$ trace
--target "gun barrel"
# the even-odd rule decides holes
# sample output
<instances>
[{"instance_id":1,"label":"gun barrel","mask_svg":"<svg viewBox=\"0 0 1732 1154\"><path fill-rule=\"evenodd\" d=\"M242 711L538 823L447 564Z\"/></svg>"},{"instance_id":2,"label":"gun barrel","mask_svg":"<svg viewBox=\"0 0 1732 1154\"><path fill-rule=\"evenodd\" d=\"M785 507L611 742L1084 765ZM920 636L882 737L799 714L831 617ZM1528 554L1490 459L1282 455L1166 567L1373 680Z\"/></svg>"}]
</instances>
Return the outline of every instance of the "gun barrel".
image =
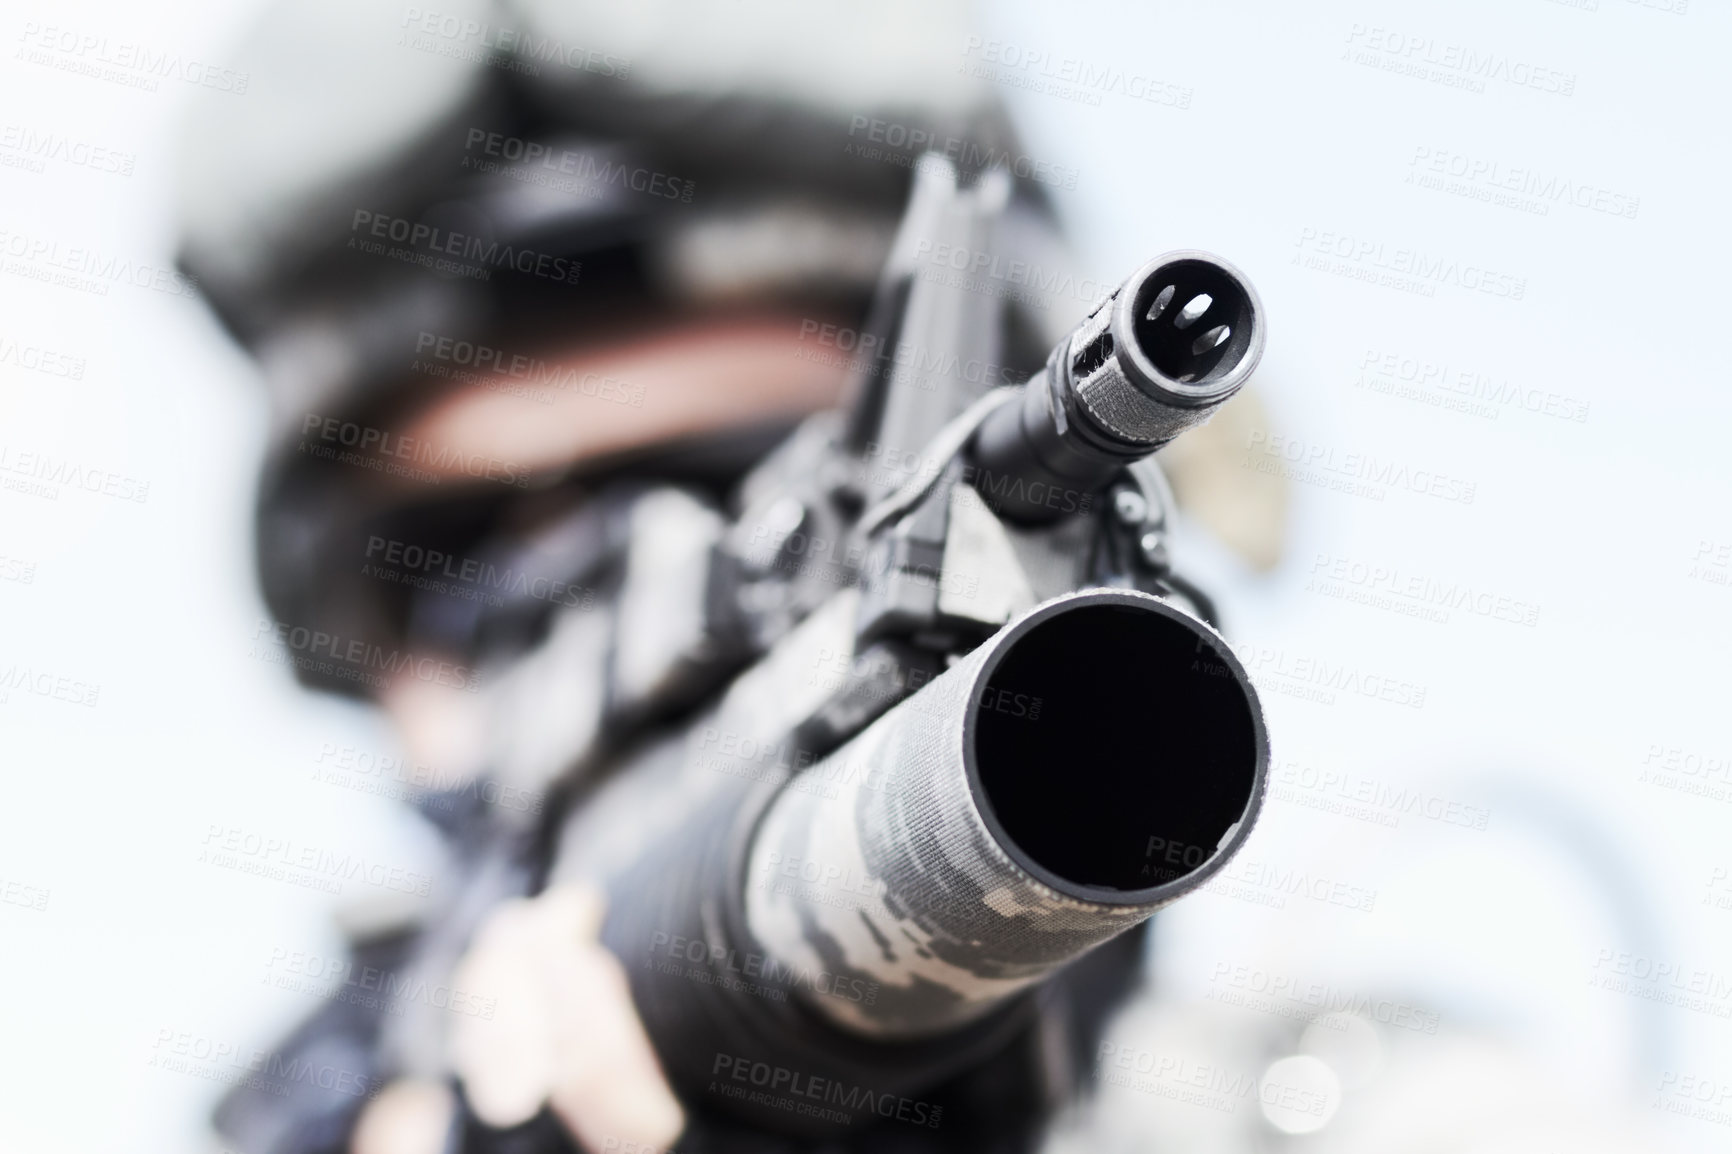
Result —
<instances>
[{"instance_id":1,"label":"gun barrel","mask_svg":"<svg viewBox=\"0 0 1732 1154\"><path fill-rule=\"evenodd\" d=\"M759 947L788 971L827 971L878 991L873 1000L811 999L821 1012L850 1032L883 1040L908 1040L954 1030L1206 881L1244 841L1261 805L1269 752L1260 706L1243 667L1212 629L1162 600L1134 591L1098 588L1059 596L1016 620L848 743L783 789L758 822L747 859L746 921Z\"/></svg>"},{"instance_id":2,"label":"gun barrel","mask_svg":"<svg viewBox=\"0 0 1732 1154\"><path fill-rule=\"evenodd\" d=\"M1257 366L1264 345L1265 325L1261 303L1249 281L1230 264L1205 252L1185 249L1158 257L1144 265L1052 351L1045 368L1025 385L1021 402L1004 405L982 426L973 446L976 484L1014 476L1049 490L1094 492L1126 464L1152 453L1184 431L1202 423L1237 392ZM1048 504L994 501L1000 515L1027 523L1053 519L1057 515Z\"/></svg>"}]
</instances>

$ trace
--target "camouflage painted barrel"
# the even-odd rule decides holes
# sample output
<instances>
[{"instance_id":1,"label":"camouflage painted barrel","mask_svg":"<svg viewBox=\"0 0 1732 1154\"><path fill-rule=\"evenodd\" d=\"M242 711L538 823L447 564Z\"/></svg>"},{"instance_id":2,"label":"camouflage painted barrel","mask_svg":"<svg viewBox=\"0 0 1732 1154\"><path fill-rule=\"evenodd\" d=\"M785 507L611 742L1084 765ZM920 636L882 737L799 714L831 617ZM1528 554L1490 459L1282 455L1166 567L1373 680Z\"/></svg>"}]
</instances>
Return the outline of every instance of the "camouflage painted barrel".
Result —
<instances>
[{"instance_id":1,"label":"camouflage painted barrel","mask_svg":"<svg viewBox=\"0 0 1732 1154\"><path fill-rule=\"evenodd\" d=\"M811 1004L845 1029L883 1039L910 1039L954 1029L1205 882L1247 838L1263 797L1269 750L1260 705L1243 667L1214 630L1159 597L1098 587L1052 599L1015 620L825 760L800 772L768 808L751 838L745 911L751 933L765 953L789 969L828 972L877 990L871 1002L813 997Z\"/></svg>"}]
</instances>

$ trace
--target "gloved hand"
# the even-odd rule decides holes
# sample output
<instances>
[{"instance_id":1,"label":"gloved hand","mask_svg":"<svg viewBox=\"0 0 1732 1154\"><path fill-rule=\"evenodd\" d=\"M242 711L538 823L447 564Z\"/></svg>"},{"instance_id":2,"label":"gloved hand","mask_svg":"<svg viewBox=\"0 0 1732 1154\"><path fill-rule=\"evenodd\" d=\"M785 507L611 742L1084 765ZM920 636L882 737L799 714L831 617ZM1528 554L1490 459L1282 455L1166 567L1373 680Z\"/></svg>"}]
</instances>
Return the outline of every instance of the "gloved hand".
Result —
<instances>
[{"instance_id":1,"label":"gloved hand","mask_svg":"<svg viewBox=\"0 0 1732 1154\"><path fill-rule=\"evenodd\" d=\"M624 967L597 942L606 900L591 887L567 884L535 897L506 902L486 919L454 976L455 985L497 1002L492 1018L459 1017L450 1039L449 1057L473 1113L487 1125L503 1129L526 1123L546 1105L586 1150L665 1150L685 1127L685 1115L666 1080L633 1005ZM443 1086L402 1080L387 1087L362 1115L351 1144L352 1154L440 1154L451 1124L454 1097Z\"/></svg>"}]
</instances>

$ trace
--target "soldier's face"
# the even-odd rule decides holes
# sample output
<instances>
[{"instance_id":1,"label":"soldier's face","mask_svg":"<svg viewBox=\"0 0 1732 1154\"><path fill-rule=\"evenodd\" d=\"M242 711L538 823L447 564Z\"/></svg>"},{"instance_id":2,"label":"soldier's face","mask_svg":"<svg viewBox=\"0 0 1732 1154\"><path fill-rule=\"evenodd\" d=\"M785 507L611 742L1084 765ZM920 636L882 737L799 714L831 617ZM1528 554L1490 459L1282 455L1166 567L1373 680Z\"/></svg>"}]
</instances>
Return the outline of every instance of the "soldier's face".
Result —
<instances>
[{"instance_id":1,"label":"soldier's face","mask_svg":"<svg viewBox=\"0 0 1732 1154\"><path fill-rule=\"evenodd\" d=\"M474 386L449 394L410 418L408 436L475 454L516 462L536 472L552 471L591 459L681 438L804 415L838 405L846 382L850 354L814 338L815 322L786 313L759 312L681 322L610 338L588 339L547 358L555 368L554 379L576 386L552 390L553 404L534 403L511 393ZM404 678L385 689L380 698L414 756L423 763L451 767L477 763L484 724L479 698L413 678Z\"/></svg>"}]
</instances>

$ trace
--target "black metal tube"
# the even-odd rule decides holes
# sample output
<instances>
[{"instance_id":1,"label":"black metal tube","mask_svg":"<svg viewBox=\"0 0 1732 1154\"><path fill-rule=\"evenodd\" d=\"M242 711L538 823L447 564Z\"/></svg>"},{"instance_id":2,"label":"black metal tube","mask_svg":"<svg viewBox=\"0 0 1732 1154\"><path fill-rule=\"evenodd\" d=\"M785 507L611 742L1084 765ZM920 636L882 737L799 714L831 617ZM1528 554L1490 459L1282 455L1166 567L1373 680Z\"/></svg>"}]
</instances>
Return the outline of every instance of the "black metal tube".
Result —
<instances>
[{"instance_id":1,"label":"black metal tube","mask_svg":"<svg viewBox=\"0 0 1732 1154\"><path fill-rule=\"evenodd\" d=\"M824 970L879 991L871 1001L807 998L824 1016L868 1038L903 1039L940 1035L980 1019L1000 1003L1201 884L1244 842L1262 802L1268 752L1260 708L1247 676L1218 634L1182 611L1147 594L1101 587L1057 597L1012 623L803 776L840 786L833 790L785 788L766 812L752 840L745 908L751 937L783 970Z\"/></svg>"},{"instance_id":2,"label":"black metal tube","mask_svg":"<svg viewBox=\"0 0 1732 1154\"><path fill-rule=\"evenodd\" d=\"M1021 403L1004 405L985 422L971 446L971 478L1001 516L1028 524L1050 521L1081 502L1042 502L1018 499L1015 494L1070 490L1080 495L1099 490L1126 464L1150 454L1184 431L1204 422L1244 384L1261 358L1265 328L1261 304L1249 281L1229 264L1209 254L1188 249L1167 254L1147 263L1054 348L1045 368L1025 385ZM1014 476L1022 485L1003 483Z\"/></svg>"},{"instance_id":3,"label":"black metal tube","mask_svg":"<svg viewBox=\"0 0 1732 1154\"><path fill-rule=\"evenodd\" d=\"M1263 798L1269 752L1259 704L1243 669L1215 632L1166 602L1136 591L1094 588L1056 598L1023 615L828 757L774 781L710 772L690 760L701 737L650 748L645 767L705 796L611 880L603 941L627 966L634 1002L668 1076L692 1110L721 1112L776 1131L817 1135L844 1133L1029 1039L1039 998L1067 980L1055 971L1126 931L1209 878L1246 839Z\"/></svg>"}]
</instances>

